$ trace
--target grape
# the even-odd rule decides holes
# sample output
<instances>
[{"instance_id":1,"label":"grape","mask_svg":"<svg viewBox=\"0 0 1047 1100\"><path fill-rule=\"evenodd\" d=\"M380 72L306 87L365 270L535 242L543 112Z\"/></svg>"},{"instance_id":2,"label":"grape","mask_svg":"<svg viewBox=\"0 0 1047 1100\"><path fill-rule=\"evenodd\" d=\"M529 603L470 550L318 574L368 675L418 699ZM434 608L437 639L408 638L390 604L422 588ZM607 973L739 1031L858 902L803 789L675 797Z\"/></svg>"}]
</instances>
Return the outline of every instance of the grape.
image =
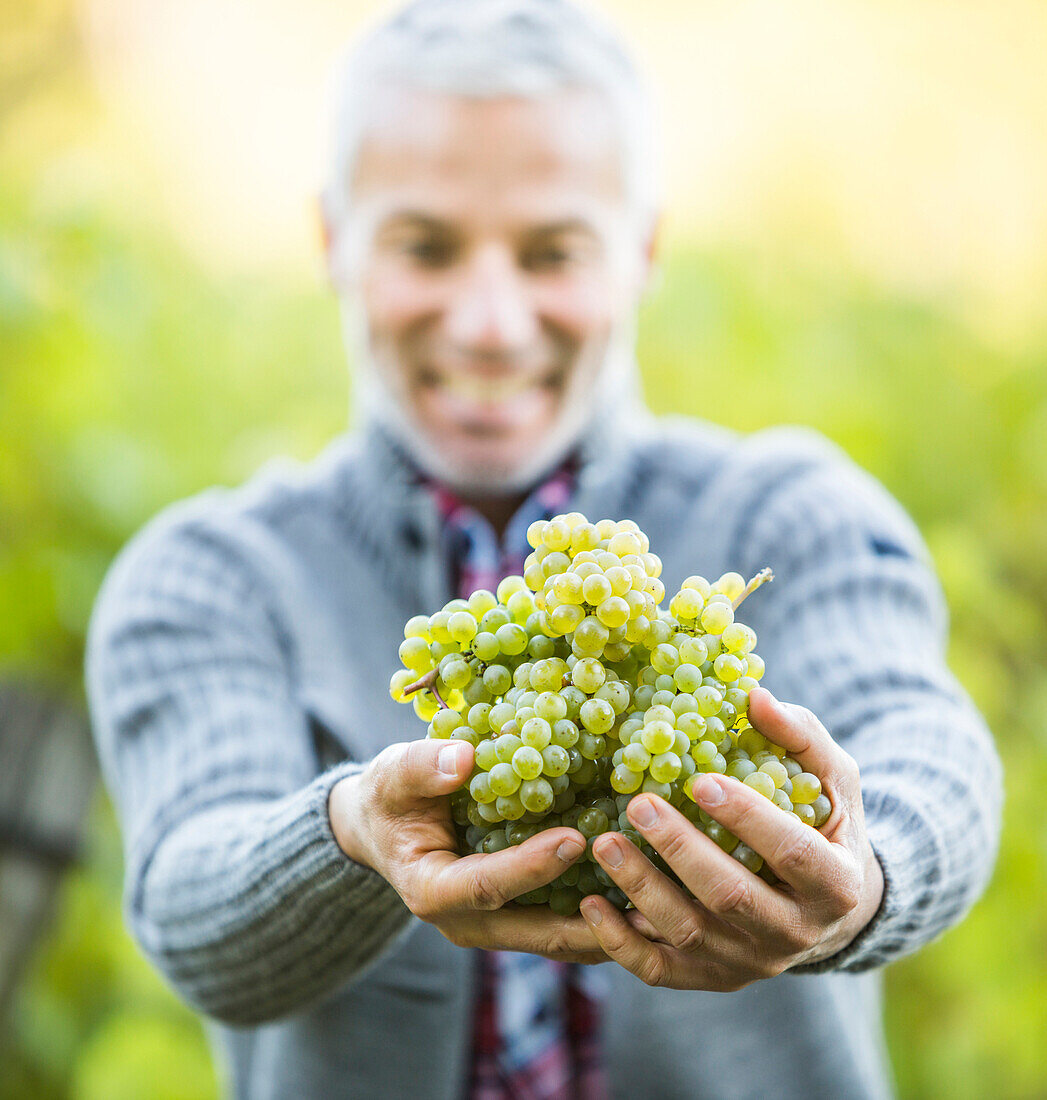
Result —
<instances>
[{"instance_id":1,"label":"grape","mask_svg":"<svg viewBox=\"0 0 1047 1100\"><path fill-rule=\"evenodd\" d=\"M497 797L490 785L490 778L487 772L480 772L471 779L469 785L469 793L476 802L481 803L488 803L492 801Z\"/></svg>"},{"instance_id":2,"label":"grape","mask_svg":"<svg viewBox=\"0 0 1047 1100\"><path fill-rule=\"evenodd\" d=\"M510 763L500 762L493 766L488 774L491 791L497 796L503 796L510 795L518 789L521 781L521 777Z\"/></svg>"},{"instance_id":3,"label":"grape","mask_svg":"<svg viewBox=\"0 0 1047 1100\"><path fill-rule=\"evenodd\" d=\"M514 821L519 819L526 811L517 793L511 795L498 797L495 804L496 811L507 821Z\"/></svg>"},{"instance_id":4,"label":"grape","mask_svg":"<svg viewBox=\"0 0 1047 1100\"><path fill-rule=\"evenodd\" d=\"M428 644L420 637L411 637L405 639L400 645L398 652L401 662L409 669L420 672L430 669L433 663Z\"/></svg>"},{"instance_id":5,"label":"grape","mask_svg":"<svg viewBox=\"0 0 1047 1100\"><path fill-rule=\"evenodd\" d=\"M541 750L542 762L542 771L546 776L558 777L566 774L570 762L567 749L557 744L550 744Z\"/></svg>"},{"instance_id":6,"label":"grape","mask_svg":"<svg viewBox=\"0 0 1047 1100\"><path fill-rule=\"evenodd\" d=\"M739 839L718 822L712 820L705 828L705 834L724 851L729 854L733 852L739 843Z\"/></svg>"},{"instance_id":7,"label":"grape","mask_svg":"<svg viewBox=\"0 0 1047 1100\"><path fill-rule=\"evenodd\" d=\"M486 689L494 696L502 695L509 689L512 683L511 675L504 665L492 664L487 667L483 674L482 681ZM486 635L486 637L493 637L493 635Z\"/></svg>"},{"instance_id":8,"label":"grape","mask_svg":"<svg viewBox=\"0 0 1047 1100\"><path fill-rule=\"evenodd\" d=\"M776 789L772 796L772 800L778 807L786 812L792 813L793 808L793 803L786 792L781 789Z\"/></svg>"},{"instance_id":9,"label":"grape","mask_svg":"<svg viewBox=\"0 0 1047 1100\"><path fill-rule=\"evenodd\" d=\"M832 808L830 801L824 794L819 794L810 805L815 815L814 825L820 828L828 819L831 816Z\"/></svg>"},{"instance_id":10,"label":"grape","mask_svg":"<svg viewBox=\"0 0 1047 1100\"><path fill-rule=\"evenodd\" d=\"M523 653L527 646L529 638L525 629L514 623L507 623L498 627L495 633L501 651L506 655L513 656Z\"/></svg>"},{"instance_id":11,"label":"grape","mask_svg":"<svg viewBox=\"0 0 1047 1100\"><path fill-rule=\"evenodd\" d=\"M483 589L447 602L438 612L408 618L398 651L402 666L388 682L392 700L412 704L432 738L464 740L475 746L473 774L449 801L461 851L488 854L521 844L542 829L563 825L580 828L589 843L588 855L550 884L528 892L515 900L569 914L587 893L600 893L621 908L629 902L592 859L592 839L616 827L677 883L672 870L630 824L625 810L637 791L664 797L740 863L772 883L777 881L758 855L696 805L690 796L698 773L725 773L758 791L809 826L820 827L833 811L818 779L748 724L749 693L765 673L754 630L735 618L735 608L769 576L765 570L746 585L739 574L727 572L711 583L695 573L666 600L661 561L638 526L630 520L590 522L577 511L531 524L526 535L531 550L520 574L504 578L493 592Z\"/></svg>"},{"instance_id":12,"label":"grape","mask_svg":"<svg viewBox=\"0 0 1047 1100\"><path fill-rule=\"evenodd\" d=\"M682 692L691 693L701 685L702 677L700 667L690 663L679 664L672 675L676 686Z\"/></svg>"},{"instance_id":13,"label":"grape","mask_svg":"<svg viewBox=\"0 0 1047 1100\"><path fill-rule=\"evenodd\" d=\"M768 799L772 798L775 790L775 785L773 779L763 771L755 771L744 778L742 782Z\"/></svg>"},{"instance_id":14,"label":"grape","mask_svg":"<svg viewBox=\"0 0 1047 1100\"><path fill-rule=\"evenodd\" d=\"M675 741L675 731L668 721L655 721L645 725L641 735L642 744L651 754L658 754L666 752L672 748Z\"/></svg>"},{"instance_id":15,"label":"grape","mask_svg":"<svg viewBox=\"0 0 1047 1100\"><path fill-rule=\"evenodd\" d=\"M653 779L663 783L670 783L678 777L683 769L680 757L675 752L667 751L652 757L649 769L649 773Z\"/></svg>"},{"instance_id":16,"label":"grape","mask_svg":"<svg viewBox=\"0 0 1047 1100\"><path fill-rule=\"evenodd\" d=\"M821 784L818 778L810 773L802 771L792 777L792 799L794 803L811 804L821 795Z\"/></svg>"},{"instance_id":17,"label":"grape","mask_svg":"<svg viewBox=\"0 0 1047 1100\"><path fill-rule=\"evenodd\" d=\"M816 815L812 806L808 804L798 804L793 801L792 811L801 821L813 827L815 826Z\"/></svg>"},{"instance_id":18,"label":"grape","mask_svg":"<svg viewBox=\"0 0 1047 1100\"><path fill-rule=\"evenodd\" d=\"M476 767L488 773L494 765L499 762L495 741L493 738L484 738L475 749L474 760Z\"/></svg>"},{"instance_id":19,"label":"grape","mask_svg":"<svg viewBox=\"0 0 1047 1100\"><path fill-rule=\"evenodd\" d=\"M484 854L492 854L495 852L503 850L509 846L509 842L505 831L501 829L496 829L486 834L481 842L480 849Z\"/></svg>"},{"instance_id":20,"label":"grape","mask_svg":"<svg viewBox=\"0 0 1047 1100\"><path fill-rule=\"evenodd\" d=\"M713 665L717 678L726 683L732 683L741 677L745 672L745 666L740 658L730 653L723 653L715 658Z\"/></svg>"},{"instance_id":21,"label":"grape","mask_svg":"<svg viewBox=\"0 0 1047 1100\"><path fill-rule=\"evenodd\" d=\"M606 672L603 665L595 658L590 657L579 659L574 666L571 673L573 685L587 694L594 694L604 683L606 679Z\"/></svg>"},{"instance_id":22,"label":"grape","mask_svg":"<svg viewBox=\"0 0 1047 1100\"><path fill-rule=\"evenodd\" d=\"M463 719L457 711L448 709L438 711L432 720L435 736L442 738L448 738L453 731L463 725Z\"/></svg>"},{"instance_id":23,"label":"grape","mask_svg":"<svg viewBox=\"0 0 1047 1100\"><path fill-rule=\"evenodd\" d=\"M524 780L520 785L519 797L526 811L530 813L541 814L549 810L553 803L554 797L552 787L546 779L538 777Z\"/></svg>"},{"instance_id":24,"label":"grape","mask_svg":"<svg viewBox=\"0 0 1047 1100\"><path fill-rule=\"evenodd\" d=\"M630 794L638 790L643 780L642 772L632 770L623 763L615 767L611 775L610 784L614 790L621 793Z\"/></svg>"},{"instance_id":25,"label":"grape","mask_svg":"<svg viewBox=\"0 0 1047 1100\"><path fill-rule=\"evenodd\" d=\"M468 712L467 721L470 727L480 734L484 734L490 731L489 720L489 715L492 708L490 704L485 702L480 702L473 705Z\"/></svg>"},{"instance_id":26,"label":"grape","mask_svg":"<svg viewBox=\"0 0 1047 1100\"><path fill-rule=\"evenodd\" d=\"M400 669L393 674L390 680L390 694L394 701L401 702L406 702L408 697L404 695L403 690L417 679L415 673L409 669Z\"/></svg>"},{"instance_id":27,"label":"grape","mask_svg":"<svg viewBox=\"0 0 1047 1100\"><path fill-rule=\"evenodd\" d=\"M497 739L495 743L496 754L499 762L508 764L511 760L517 749L522 746L523 742L518 735L504 731ZM506 729L503 725L503 731Z\"/></svg>"},{"instance_id":28,"label":"grape","mask_svg":"<svg viewBox=\"0 0 1047 1100\"><path fill-rule=\"evenodd\" d=\"M581 705L579 716L584 727L591 732L597 734L602 734L608 731L614 723L615 714L613 708L605 699L591 698Z\"/></svg>"},{"instance_id":29,"label":"grape","mask_svg":"<svg viewBox=\"0 0 1047 1100\"><path fill-rule=\"evenodd\" d=\"M789 779L788 772L782 763L775 757L760 764L758 770L768 775L772 780L776 788L781 788L784 782Z\"/></svg>"},{"instance_id":30,"label":"grape","mask_svg":"<svg viewBox=\"0 0 1047 1100\"><path fill-rule=\"evenodd\" d=\"M677 717L677 729L685 734L691 740L702 739L707 727L706 720L697 711L693 712L688 711L681 714Z\"/></svg>"},{"instance_id":31,"label":"grape","mask_svg":"<svg viewBox=\"0 0 1047 1100\"><path fill-rule=\"evenodd\" d=\"M727 765L726 774L741 781L751 774L757 771L756 765L750 759L733 759Z\"/></svg>"},{"instance_id":32,"label":"grape","mask_svg":"<svg viewBox=\"0 0 1047 1100\"><path fill-rule=\"evenodd\" d=\"M585 732L580 735L577 745L577 749L586 761L596 761L606 753L606 738L598 734Z\"/></svg>"},{"instance_id":33,"label":"grape","mask_svg":"<svg viewBox=\"0 0 1047 1100\"><path fill-rule=\"evenodd\" d=\"M762 857L751 848L743 843L738 843L731 853L732 857L753 873L758 873L762 867L764 862Z\"/></svg>"},{"instance_id":34,"label":"grape","mask_svg":"<svg viewBox=\"0 0 1047 1100\"><path fill-rule=\"evenodd\" d=\"M704 601L700 594L692 589L682 589L670 600L670 611L677 619L689 621L695 620L704 608Z\"/></svg>"},{"instance_id":35,"label":"grape","mask_svg":"<svg viewBox=\"0 0 1047 1100\"><path fill-rule=\"evenodd\" d=\"M609 827L609 820L607 814L600 809L593 807L583 811L578 817L577 828L587 839L594 837L606 831Z\"/></svg>"}]
</instances>

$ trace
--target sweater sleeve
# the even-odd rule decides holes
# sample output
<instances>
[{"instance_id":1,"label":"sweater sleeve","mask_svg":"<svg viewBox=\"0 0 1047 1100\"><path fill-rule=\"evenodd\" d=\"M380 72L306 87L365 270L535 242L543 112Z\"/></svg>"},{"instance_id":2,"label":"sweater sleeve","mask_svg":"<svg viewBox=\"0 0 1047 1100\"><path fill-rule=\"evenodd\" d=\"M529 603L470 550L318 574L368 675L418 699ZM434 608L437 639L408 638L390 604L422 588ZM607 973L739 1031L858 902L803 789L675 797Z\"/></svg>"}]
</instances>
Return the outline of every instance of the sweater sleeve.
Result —
<instances>
[{"instance_id":1,"label":"sweater sleeve","mask_svg":"<svg viewBox=\"0 0 1047 1100\"><path fill-rule=\"evenodd\" d=\"M187 1003L227 1023L245 1025L272 1020L308 1004L354 976L376 958L411 918L399 896L379 874L346 858L333 837L326 808L333 783L363 766L348 760L321 772L307 716L295 699L293 657L263 588L236 554L199 522L161 525L134 542L113 567L94 612L88 643L88 687L93 726L108 785L122 821L126 858L125 909L130 927L143 949Z\"/></svg>"},{"instance_id":2,"label":"sweater sleeve","mask_svg":"<svg viewBox=\"0 0 1047 1100\"><path fill-rule=\"evenodd\" d=\"M808 706L859 765L868 836L884 873L885 890L879 911L856 939L836 956L795 971L862 970L883 965L915 950L958 922L983 891L992 872L999 835L1002 798L1001 768L989 730L944 662L948 613L926 549L912 522L882 487L823 440L793 430L771 432L753 456L752 497L737 535L736 558L753 570L771 564L777 579L753 597L753 614L746 619L757 629L768 668L765 683L781 699ZM789 456L784 460L778 450L784 443Z\"/></svg>"}]
</instances>

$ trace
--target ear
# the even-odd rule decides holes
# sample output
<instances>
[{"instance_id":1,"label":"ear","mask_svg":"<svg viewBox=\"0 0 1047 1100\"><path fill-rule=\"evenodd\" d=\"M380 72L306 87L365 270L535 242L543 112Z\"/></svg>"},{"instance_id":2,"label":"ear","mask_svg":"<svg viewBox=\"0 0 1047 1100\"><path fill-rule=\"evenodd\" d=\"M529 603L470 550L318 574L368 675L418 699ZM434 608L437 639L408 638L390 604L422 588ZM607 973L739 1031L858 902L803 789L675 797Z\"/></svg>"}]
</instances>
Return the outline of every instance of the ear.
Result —
<instances>
[{"instance_id":1,"label":"ear","mask_svg":"<svg viewBox=\"0 0 1047 1100\"><path fill-rule=\"evenodd\" d=\"M643 237L642 250L643 258L639 290L641 296L649 293L660 284L662 269L659 261L660 253L661 230L663 221L663 213L660 208L650 218Z\"/></svg>"},{"instance_id":2,"label":"ear","mask_svg":"<svg viewBox=\"0 0 1047 1100\"><path fill-rule=\"evenodd\" d=\"M334 241L336 232L334 220L330 206L329 198L326 192L322 192L315 197L315 207L320 238L326 268L329 279L333 280Z\"/></svg>"}]
</instances>

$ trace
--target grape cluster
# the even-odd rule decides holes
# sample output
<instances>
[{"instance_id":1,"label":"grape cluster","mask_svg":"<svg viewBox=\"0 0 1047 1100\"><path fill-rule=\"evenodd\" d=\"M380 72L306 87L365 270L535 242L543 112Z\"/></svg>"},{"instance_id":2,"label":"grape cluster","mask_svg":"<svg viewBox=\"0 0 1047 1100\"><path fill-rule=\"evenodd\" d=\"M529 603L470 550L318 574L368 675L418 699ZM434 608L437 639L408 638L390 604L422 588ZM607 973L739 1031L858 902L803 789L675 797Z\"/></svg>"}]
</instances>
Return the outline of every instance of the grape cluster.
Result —
<instances>
[{"instance_id":1,"label":"grape cluster","mask_svg":"<svg viewBox=\"0 0 1047 1100\"><path fill-rule=\"evenodd\" d=\"M432 738L466 740L475 747L475 766L467 785L451 797L462 852L492 852L521 843L541 830L563 825L578 829L590 843L585 857L550 884L516 899L569 915L585 895L599 892L621 907L628 902L592 856L592 840L607 830L621 831L667 874L672 872L629 823L625 810L633 794L646 791L663 797L748 869L774 881L760 856L696 806L690 791L696 775L710 771L733 776L815 828L826 822L832 809L818 779L748 724L748 694L765 672L752 629L735 620L735 609L771 573L765 569L748 583L731 571L712 583L699 576L689 576L665 608L660 558L650 551L648 538L632 520L591 522L576 512L531 524L523 576L504 577L494 593L482 589L407 622L390 691L395 701L411 702Z\"/></svg>"}]
</instances>

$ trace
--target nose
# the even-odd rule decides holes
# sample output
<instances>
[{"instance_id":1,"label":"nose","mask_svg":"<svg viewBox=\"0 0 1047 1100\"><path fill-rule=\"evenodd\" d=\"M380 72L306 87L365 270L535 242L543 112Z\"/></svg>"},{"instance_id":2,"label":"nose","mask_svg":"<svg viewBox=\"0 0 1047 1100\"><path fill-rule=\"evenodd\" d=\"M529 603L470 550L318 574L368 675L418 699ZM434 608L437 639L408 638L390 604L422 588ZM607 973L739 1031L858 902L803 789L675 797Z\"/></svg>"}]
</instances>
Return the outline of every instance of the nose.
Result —
<instances>
[{"instance_id":1,"label":"nose","mask_svg":"<svg viewBox=\"0 0 1047 1100\"><path fill-rule=\"evenodd\" d=\"M510 249L491 244L477 248L464 266L455 286L445 319L447 337L454 344L475 353L488 354L509 354L526 348L534 337L537 323L532 302Z\"/></svg>"}]
</instances>

